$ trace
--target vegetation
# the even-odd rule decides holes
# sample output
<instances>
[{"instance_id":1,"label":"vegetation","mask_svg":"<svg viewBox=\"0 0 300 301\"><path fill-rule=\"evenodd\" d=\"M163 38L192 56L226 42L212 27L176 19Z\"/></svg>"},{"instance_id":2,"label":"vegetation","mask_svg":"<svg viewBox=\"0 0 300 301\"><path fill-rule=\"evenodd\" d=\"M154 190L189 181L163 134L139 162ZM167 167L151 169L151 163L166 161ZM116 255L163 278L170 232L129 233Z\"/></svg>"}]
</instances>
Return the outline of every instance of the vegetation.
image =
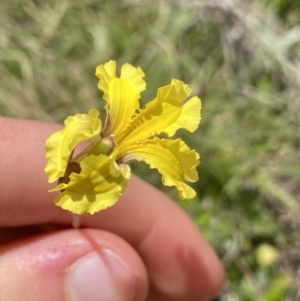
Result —
<instances>
[{"instance_id":1,"label":"vegetation","mask_svg":"<svg viewBox=\"0 0 300 301\"><path fill-rule=\"evenodd\" d=\"M157 88L170 82L171 78L179 78L191 86L195 95L199 95L203 102L202 122L198 131L192 135L187 135L188 143L200 152L202 164L199 168L200 180L194 186L198 193L198 197L189 202L179 202L190 214L223 260L227 273L227 282L222 293L216 300L269 301L291 301L300 300L299 276L300 254L300 152L300 49L300 6L297 0L231 0L147 1L137 0L110 1L106 0L54 1L15 0L0 2L0 72L2 76L0 83L0 114L4 116L62 122L67 115L88 111L91 107L99 108L103 105L94 72L96 66L111 59L141 66L146 74L147 89L142 98L143 104L154 96ZM159 176L153 172L153 177L149 178L146 166L134 165L133 169L144 178L167 192L176 200L174 190L161 187Z\"/></svg>"}]
</instances>

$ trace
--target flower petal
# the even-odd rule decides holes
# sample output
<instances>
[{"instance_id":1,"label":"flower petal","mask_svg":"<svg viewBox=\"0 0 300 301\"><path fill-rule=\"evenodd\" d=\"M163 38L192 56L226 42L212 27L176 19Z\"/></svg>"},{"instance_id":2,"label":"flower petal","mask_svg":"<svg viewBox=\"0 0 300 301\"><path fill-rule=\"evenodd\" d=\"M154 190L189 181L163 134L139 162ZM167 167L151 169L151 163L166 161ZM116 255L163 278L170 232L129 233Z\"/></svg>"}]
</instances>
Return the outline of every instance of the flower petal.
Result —
<instances>
[{"instance_id":1,"label":"flower petal","mask_svg":"<svg viewBox=\"0 0 300 301\"><path fill-rule=\"evenodd\" d=\"M198 180L198 175L195 167L199 164L199 156L195 151L190 149L180 138L175 140L154 138L153 140L146 140L138 144L131 145L121 151L125 153L123 157L123 162L127 162L133 160L143 161L150 165L150 168L157 169L162 176L162 181L165 186L176 186L180 199L189 199L194 197L196 193L191 187L184 183L184 181L194 182Z\"/></svg>"},{"instance_id":2,"label":"flower petal","mask_svg":"<svg viewBox=\"0 0 300 301\"><path fill-rule=\"evenodd\" d=\"M73 172L70 176L70 180L67 184L63 183L50 191L57 191L59 190L64 191L54 199L55 203L62 208L70 211L76 214L88 213L93 214L99 211L114 205L122 194L126 187L130 177L130 168L127 164L120 167L116 164L114 158L104 155L96 156L92 155L87 157L80 163L81 171L79 174Z\"/></svg>"},{"instance_id":3,"label":"flower petal","mask_svg":"<svg viewBox=\"0 0 300 301\"><path fill-rule=\"evenodd\" d=\"M154 135L165 133L169 136L172 136L179 127L183 127L191 131L195 130L200 120L200 99L196 97L193 98L182 106L181 104L184 99L190 94L191 90L186 84L178 80L172 80L171 84L163 87L159 88L156 98L149 103L147 105L145 109L140 111L135 117L130 124L122 133L119 137L115 137L117 143L123 144L132 144L137 143ZM187 119L190 119L188 123L184 124ZM186 116L190 113L190 117Z\"/></svg>"},{"instance_id":4,"label":"flower petal","mask_svg":"<svg viewBox=\"0 0 300 301\"><path fill-rule=\"evenodd\" d=\"M143 79L144 75L143 71L139 68L135 68L129 64L124 64L121 69L121 75L119 79L116 75L116 61L111 61L103 65L98 66L96 70L96 75L100 80L97 87L105 93L103 97L106 101L107 119L103 131L103 135L106 136L113 134L117 136L127 125L139 107L139 101L141 92L147 87Z\"/></svg>"},{"instance_id":5,"label":"flower petal","mask_svg":"<svg viewBox=\"0 0 300 301\"><path fill-rule=\"evenodd\" d=\"M70 157L75 147L81 142L87 140L91 140L96 142L99 137L100 140L101 121L98 117L99 115L99 111L95 109L91 109L88 114L78 114L74 116L69 116L64 123L65 127L61 130L54 133L47 139L45 147L47 152L46 157L48 161L45 171L48 175L50 184L60 177L64 176Z\"/></svg>"},{"instance_id":6,"label":"flower petal","mask_svg":"<svg viewBox=\"0 0 300 301\"><path fill-rule=\"evenodd\" d=\"M201 101L198 97L194 96L183 105L182 108L180 115L176 121L170 126L163 131L168 134L169 137L171 137L175 134L178 129L182 128L190 132L194 132L198 127L201 119Z\"/></svg>"}]
</instances>

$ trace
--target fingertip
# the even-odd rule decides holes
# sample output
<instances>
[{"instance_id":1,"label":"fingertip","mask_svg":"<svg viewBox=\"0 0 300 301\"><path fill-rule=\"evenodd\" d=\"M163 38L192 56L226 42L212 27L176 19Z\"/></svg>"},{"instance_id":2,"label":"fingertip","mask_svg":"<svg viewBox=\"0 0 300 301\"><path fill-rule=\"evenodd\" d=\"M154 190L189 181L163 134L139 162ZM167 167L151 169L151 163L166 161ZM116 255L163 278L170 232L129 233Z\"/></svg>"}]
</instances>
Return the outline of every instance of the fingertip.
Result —
<instances>
[{"instance_id":1,"label":"fingertip","mask_svg":"<svg viewBox=\"0 0 300 301\"><path fill-rule=\"evenodd\" d=\"M211 290L207 292L210 299L211 299L215 297L220 293L223 288L225 280L225 272L223 264L217 256L215 256L215 259L210 263L209 268L209 273L211 281Z\"/></svg>"},{"instance_id":2,"label":"fingertip","mask_svg":"<svg viewBox=\"0 0 300 301\"><path fill-rule=\"evenodd\" d=\"M182 266L185 270L185 275L186 291L190 293L189 300L206 301L211 300L220 293L223 286L225 277L223 265L210 245L203 239L201 251L200 249L181 250L178 254L178 257L181 262Z\"/></svg>"},{"instance_id":3,"label":"fingertip","mask_svg":"<svg viewBox=\"0 0 300 301\"><path fill-rule=\"evenodd\" d=\"M145 268L137 253L123 240L115 235L101 230L87 229L83 230L66 230L37 236L1 246L0 251L0 300L34 300L81 301L107 300L134 301L145 300L148 288L147 276Z\"/></svg>"}]
</instances>

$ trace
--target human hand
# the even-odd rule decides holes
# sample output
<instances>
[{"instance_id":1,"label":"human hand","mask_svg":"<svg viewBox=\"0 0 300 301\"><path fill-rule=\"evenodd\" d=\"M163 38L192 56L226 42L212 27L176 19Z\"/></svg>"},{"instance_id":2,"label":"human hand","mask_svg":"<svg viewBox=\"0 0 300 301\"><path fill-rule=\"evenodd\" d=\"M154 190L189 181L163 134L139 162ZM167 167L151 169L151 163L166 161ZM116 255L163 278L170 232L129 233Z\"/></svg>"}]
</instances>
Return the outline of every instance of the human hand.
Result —
<instances>
[{"instance_id":1,"label":"human hand","mask_svg":"<svg viewBox=\"0 0 300 301\"><path fill-rule=\"evenodd\" d=\"M191 220L180 208L165 195L137 177L133 176L126 191L116 205L94 215L84 215L80 217L82 229L68 229L72 222L72 214L54 205L53 194L48 194L49 186L44 169L46 163L44 145L46 138L61 126L32 121L0 118L0 144L0 181L1 185L0 212L0 301L28 301L94 301L98 300L111 301L167 301L171 300L196 301L209 300L218 293L222 285L224 276L222 266L212 250Z\"/></svg>"}]
</instances>

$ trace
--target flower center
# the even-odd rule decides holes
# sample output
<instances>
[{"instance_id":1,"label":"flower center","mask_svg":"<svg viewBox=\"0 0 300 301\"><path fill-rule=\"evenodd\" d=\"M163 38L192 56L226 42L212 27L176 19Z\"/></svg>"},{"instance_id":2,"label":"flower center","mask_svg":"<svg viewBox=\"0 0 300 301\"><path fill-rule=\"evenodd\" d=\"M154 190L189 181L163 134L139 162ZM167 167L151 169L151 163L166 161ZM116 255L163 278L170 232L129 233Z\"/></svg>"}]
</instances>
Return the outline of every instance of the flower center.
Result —
<instances>
[{"instance_id":1,"label":"flower center","mask_svg":"<svg viewBox=\"0 0 300 301\"><path fill-rule=\"evenodd\" d=\"M89 152L89 156L91 154L98 156L97 155L103 154L108 156L112 153L116 146L116 141L115 143L114 139L113 135L112 135L102 139L91 148Z\"/></svg>"},{"instance_id":2,"label":"flower center","mask_svg":"<svg viewBox=\"0 0 300 301\"><path fill-rule=\"evenodd\" d=\"M81 172L80 162L86 157L90 155L93 155L98 156L101 154L108 156L113 152L116 146L113 135L104 138L95 144L92 144L86 147L86 148L73 158L72 159L72 154L70 159L65 173L64 176L59 178L58 180L58 184L64 183L67 184L70 180L70 176L72 172L77 173L77 174Z\"/></svg>"}]
</instances>

